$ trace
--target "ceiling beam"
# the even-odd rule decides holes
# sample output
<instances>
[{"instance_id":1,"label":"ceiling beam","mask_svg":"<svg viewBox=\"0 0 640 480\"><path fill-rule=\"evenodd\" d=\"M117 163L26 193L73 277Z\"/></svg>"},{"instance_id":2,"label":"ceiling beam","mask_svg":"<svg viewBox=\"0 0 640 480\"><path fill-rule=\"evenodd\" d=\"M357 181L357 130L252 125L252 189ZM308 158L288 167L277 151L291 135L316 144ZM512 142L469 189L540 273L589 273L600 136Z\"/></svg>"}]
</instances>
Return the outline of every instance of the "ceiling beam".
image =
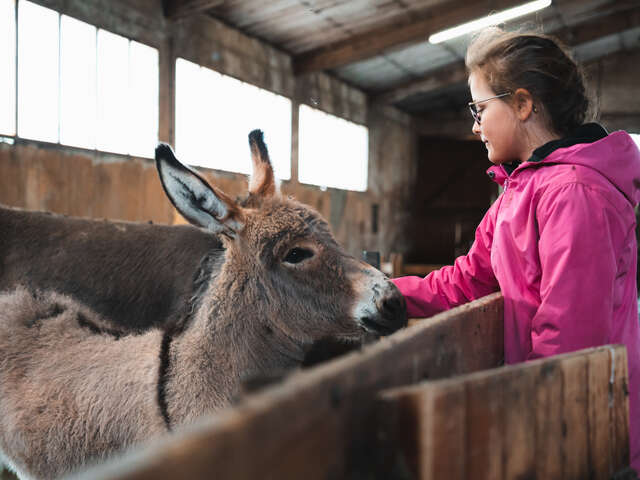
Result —
<instances>
[{"instance_id":1,"label":"ceiling beam","mask_svg":"<svg viewBox=\"0 0 640 480\"><path fill-rule=\"evenodd\" d=\"M398 86L390 90L377 94L371 96L371 102L378 104L393 104L405 99L415 94L424 93L438 90L449 85L461 83L467 81L467 71L464 62L458 62L438 70L420 79L411 81Z\"/></svg>"},{"instance_id":2,"label":"ceiling beam","mask_svg":"<svg viewBox=\"0 0 640 480\"><path fill-rule=\"evenodd\" d=\"M163 8L165 17L172 19L176 19L204 12L223 3L225 0L163 0Z\"/></svg>"},{"instance_id":3,"label":"ceiling beam","mask_svg":"<svg viewBox=\"0 0 640 480\"><path fill-rule=\"evenodd\" d=\"M571 27L550 33L552 35L558 38L567 45L574 47L603 37L621 32L640 26L640 9L637 4L631 6L631 2L624 2L627 6L612 13L600 16L578 24Z\"/></svg>"},{"instance_id":4,"label":"ceiling beam","mask_svg":"<svg viewBox=\"0 0 640 480\"><path fill-rule=\"evenodd\" d=\"M293 59L294 73L299 74L308 73L335 68L378 55L390 49L411 43L426 40L428 36L439 31L486 15L494 11L506 9L523 3L523 0L485 0L481 1L467 2L457 7L452 6L461 2L447 2L423 13L417 18L394 23L350 38L300 55Z\"/></svg>"},{"instance_id":5,"label":"ceiling beam","mask_svg":"<svg viewBox=\"0 0 640 480\"><path fill-rule=\"evenodd\" d=\"M610 14L593 18L587 21L568 28L550 33L572 47L587 43L594 40L640 26L640 9L633 7ZM389 90L371 96L372 102L380 104L391 104L396 103L415 94L435 91L449 85L465 82L467 78L464 62L457 62L428 75L423 78L399 85Z\"/></svg>"}]
</instances>

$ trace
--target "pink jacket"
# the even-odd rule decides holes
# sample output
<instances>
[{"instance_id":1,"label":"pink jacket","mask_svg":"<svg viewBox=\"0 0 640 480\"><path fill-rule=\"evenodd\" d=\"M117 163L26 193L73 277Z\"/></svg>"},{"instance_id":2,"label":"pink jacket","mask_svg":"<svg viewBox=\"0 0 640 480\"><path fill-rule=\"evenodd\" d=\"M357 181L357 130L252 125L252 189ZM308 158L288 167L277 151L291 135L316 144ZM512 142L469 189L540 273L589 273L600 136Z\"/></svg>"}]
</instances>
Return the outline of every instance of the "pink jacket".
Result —
<instances>
[{"instance_id":1,"label":"pink jacket","mask_svg":"<svg viewBox=\"0 0 640 480\"><path fill-rule=\"evenodd\" d=\"M506 363L513 363L605 344L625 344L628 352L630 395L631 464L640 473L640 331L638 317L636 278L637 254L634 207L640 199L640 152L629 135L621 130L608 135L599 125L589 124L582 127L582 134L593 137L552 142L536 150L530 160L521 164L509 175L503 166L492 166L488 174L504 187L504 191L488 211L476 230L475 241L467 255L457 258L452 266L445 267L425 277L401 277L393 280L406 298L409 318L426 317L501 289L504 296L504 345Z\"/></svg>"}]
</instances>

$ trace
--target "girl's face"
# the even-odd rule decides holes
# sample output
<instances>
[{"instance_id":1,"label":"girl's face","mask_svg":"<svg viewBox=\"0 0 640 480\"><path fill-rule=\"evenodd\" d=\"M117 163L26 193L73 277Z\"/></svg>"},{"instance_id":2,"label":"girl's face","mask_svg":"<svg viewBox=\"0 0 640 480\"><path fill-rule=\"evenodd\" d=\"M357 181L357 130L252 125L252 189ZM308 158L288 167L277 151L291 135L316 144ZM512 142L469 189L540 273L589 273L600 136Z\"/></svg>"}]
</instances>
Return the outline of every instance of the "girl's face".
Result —
<instances>
[{"instance_id":1,"label":"girl's face","mask_svg":"<svg viewBox=\"0 0 640 480\"><path fill-rule=\"evenodd\" d=\"M497 165L520 159L521 147L519 140L522 136L519 130L519 122L514 109L508 102L510 95L479 103L475 106L481 119L480 125L475 119L472 130L475 135L479 135L487 149L489 161ZM470 89L473 102L481 101L506 92L494 92L488 84L482 71L475 71L470 74L469 81Z\"/></svg>"}]
</instances>

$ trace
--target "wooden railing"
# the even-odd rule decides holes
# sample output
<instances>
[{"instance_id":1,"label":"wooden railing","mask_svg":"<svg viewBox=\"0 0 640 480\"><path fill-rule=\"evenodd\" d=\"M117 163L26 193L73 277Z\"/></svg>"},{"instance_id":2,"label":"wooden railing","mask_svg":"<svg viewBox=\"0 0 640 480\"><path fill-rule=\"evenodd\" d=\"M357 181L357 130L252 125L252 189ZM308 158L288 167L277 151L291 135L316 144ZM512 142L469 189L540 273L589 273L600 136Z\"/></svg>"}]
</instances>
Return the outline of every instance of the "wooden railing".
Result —
<instances>
[{"instance_id":1,"label":"wooden railing","mask_svg":"<svg viewBox=\"0 0 640 480\"><path fill-rule=\"evenodd\" d=\"M399 253L391 253L387 259L383 258L380 267L381 271L392 278L408 275L422 276L423 277L435 270L439 269L444 265L440 264L405 263L403 255Z\"/></svg>"},{"instance_id":2,"label":"wooden railing","mask_svg":"<svg viewBox=\"0 0 640 480\"><path fill-rule=\"evenodd\" d=\"M380 437L385 439L385 446L379 451L387 456L380 471L390 474L406 468L411 478L434 479L514 479L527 478L550 479L610 479L616 473L624 470L629 461L629 438L627 392L627 362L626 349L620 345L596 348L492 370L386 391L379 398Z\"/></svg>"}]
</instances>

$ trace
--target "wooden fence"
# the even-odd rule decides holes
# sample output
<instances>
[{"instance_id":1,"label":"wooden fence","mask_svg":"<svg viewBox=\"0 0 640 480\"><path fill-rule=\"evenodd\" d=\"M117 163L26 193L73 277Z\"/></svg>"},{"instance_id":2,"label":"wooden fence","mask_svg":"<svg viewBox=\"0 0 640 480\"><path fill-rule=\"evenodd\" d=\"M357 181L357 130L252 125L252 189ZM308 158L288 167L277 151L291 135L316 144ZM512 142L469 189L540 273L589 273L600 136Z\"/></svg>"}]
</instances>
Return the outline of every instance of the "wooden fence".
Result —
<instances>
[{"instance_id":1,"label":"wooden fence","mask_svg":"<svg viewBox=\"0 0 640 480\"><path fill-rule=\"evenodd\" d=\"M524 478L553 479L609 479L626 468L629 461L627 382L627 355L624 346L606 346L531 362L388 391L379 396L379 427L385 440L385 470L388 476L431 479L520 479Z\"/></svg>"},{"instance_id":2,"label":"wooden fence","mask_svg":"<svg viewBox=\"0 0 640 480\"><path fill-rule=\"evenodd\" d=\"M182 478L197 479L274 479L477 478L513 479L540 472L617 472L628 465L628 447L625 350L619 346L497 369L503 358L503 297L498 293L417 323L366 348L314 368L290 375L285 381L247 397L237 405L120 460L85 473L83 478L130 480ZM545 447L549 451L541 465L540 454ZM576 456L586 455L589 461L581 462Z\"/></svg>"}]
</instances>

